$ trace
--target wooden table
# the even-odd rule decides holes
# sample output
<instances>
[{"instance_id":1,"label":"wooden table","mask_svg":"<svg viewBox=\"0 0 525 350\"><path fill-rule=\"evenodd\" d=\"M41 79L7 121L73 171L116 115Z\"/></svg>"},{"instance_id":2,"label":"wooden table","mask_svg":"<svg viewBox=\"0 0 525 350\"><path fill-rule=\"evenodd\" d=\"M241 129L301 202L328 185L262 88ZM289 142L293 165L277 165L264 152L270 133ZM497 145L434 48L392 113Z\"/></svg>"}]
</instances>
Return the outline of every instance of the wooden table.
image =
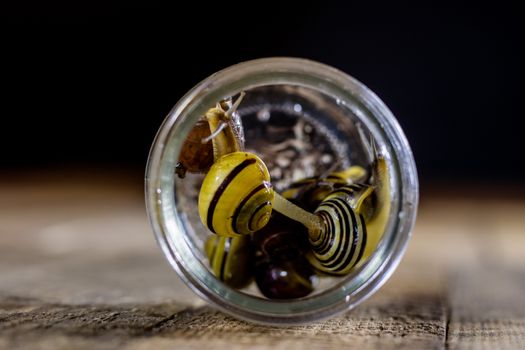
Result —
<instances>
[{"instance_id":1,"label":"wooden table","mask_svg":"<svg viewBox=\"0 0 525 350\"><path fill-rule=\"evenodd\" d=\"M85 172L4 175L0 181L0 349L207 349L315 349L434 348L462 349L467 348L508 349L525 348L525 200L522 196L500 197L484 190L475 195L464 192L423 191L418 220L412 241L399 268L380 291L352 312L320 323L284 328L260 326L233 319L206 305L191 293L168 265L155 242L145 214L141 176L131 172L98 174Z\"/></svg>"}]
</instances>

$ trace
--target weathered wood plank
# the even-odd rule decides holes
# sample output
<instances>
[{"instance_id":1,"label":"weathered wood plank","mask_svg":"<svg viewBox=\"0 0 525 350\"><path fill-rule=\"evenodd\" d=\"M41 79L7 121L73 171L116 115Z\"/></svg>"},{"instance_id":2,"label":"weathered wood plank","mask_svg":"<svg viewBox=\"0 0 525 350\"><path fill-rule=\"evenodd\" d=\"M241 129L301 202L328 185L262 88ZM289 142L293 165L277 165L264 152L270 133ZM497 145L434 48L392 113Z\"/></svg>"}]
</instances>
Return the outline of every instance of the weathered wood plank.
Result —
<instances>
[{"instance_id":1,"label":"weathered wood plank","mask_svg":"<svg viewBox=\"0 0 525 350\"><path fill-rule=\"evenodd\" d=\"M448 328L447 342L449 349L512 349L525 348L525 272L516 268L496 266L486 266L482 273L472 274L472 271L458 271L450 285L450 320Z\"/></svg>"},{"instance_id":2,"label":"weathered wood plank","mask_svg":"<svg viewBox=\"0 0 525 350\"><path fill-rule=\"evenodd\" d=\"M415 232L405 258L389 282L375 295L350 313L320 323L284 328L260 326L233 319L206 306L185 287L164 260L150 232L144 210L140 179L122 181L122 177L74 178L64 181L51 178L42 182L16 180L8 185L0 183L0 337L0 349L170 349L174 348L261 349L271 348L291 350L312 347L323 349L430 348L519 348L523 343L525 279L524 226L525 201L485 201L438 196L423 202Z\"/></svg>"},{"instance_id":3,"label":"weathered wood plank","mask_svg":"<svg viewBox=\"0 0 525 350\"><path fill-rule=\"evenodd\" d=\"M433 215L424 211L417 231L426 236L428 245L419 245L420 251L427 254L427 261L419 261L427 266L434 261L442 260L440 269L445 273L446 294L449 311L449 320L447 336L447 349L514 349L525 348L525 255L523 251L525 244L525 202L522 198L513 198L505 200L496 196L487 195L482 197L448 200L446 196L434 198L427 208ZM441 219L443 223L432 222ZM416 241L417 244L425 242Z\"/></svg>"},{"instance_id":4,"label":"weathered wood plank","mask_svg":"<svg viewBox=\"0 0 525 350\"><path fill-rule=\"evenodd\" d=\"M256 325L234 319L208 307L193 309L172 304L116 306L92 306L44 304L40 305L34 300L24 300L17 298L5 298L1 301L0 334L6 348L31 347L50 349L84 346L123 347L131 349L145 347L166 348L176 346L222 349L264 347L299 349L308 344L320 349L337 349L352 346L365 346L369 348L419 348L440 349L444 342L446 321L444 314L445 306L441 300L428 296L407 294L403 299L385 298L371 303L351 313L322 322L308 325L282 328ZM58 343L51 340L57 338Z\"/></svg>"}]
</instances>

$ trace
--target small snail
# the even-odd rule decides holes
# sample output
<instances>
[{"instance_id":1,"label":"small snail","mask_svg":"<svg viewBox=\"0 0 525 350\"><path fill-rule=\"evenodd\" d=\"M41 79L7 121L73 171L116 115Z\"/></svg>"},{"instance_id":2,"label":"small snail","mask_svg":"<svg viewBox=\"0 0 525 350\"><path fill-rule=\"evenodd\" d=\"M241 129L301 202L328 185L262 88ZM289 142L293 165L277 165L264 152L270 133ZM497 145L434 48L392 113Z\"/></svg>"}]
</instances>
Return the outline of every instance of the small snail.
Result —
<instances>
[{"instance_id":1,"label":"small snail","mask_svg":"<svg viewBox=\"0 0 525 350\"><path fill-rule=\"evenodd\" d=\"M253 271L252 262L253 251L250 236L224 237L214 235L209 237L205 244L205 251L214 275L226 284L234 288L244 288L251 280Z\"/></svg>"},{"instance_id":2,"label":"small snail","mask_svg":"<svg viewBox=\"0 0 525 350\"><path fill-rule=\"evenodd\" d=\"M231 100L224 100L220 102L214 107L209 109L204 116L200 118L190 132L188 136L183 144L176 169L177 175L181 178L185 177L186 172L197 173L203 173L207 171L213 163L215 159L224 154L243 149L244 145L244 135L241 120L236 111L244 95L243 91L232 107Z\"/></svg>"},{"instance_id":3,"label":"small snail","mask_svg":"<svg viewBox=\"0 0 525 350\"><path fill-rule=\"evenodd\" d=\"M310 249L306 229L303 225L273 211L270 221L264 228L253 235L253 240L257 249L255 256L255 266L254 273L256 284L263 295L272 299L288 299L304 297L313 291L318 279L314 271L306 259L305 253Z\"/></svg>"},{"instance_id":4,"label":"small snail","mask_svg":"<svg viewBox=\"0 0 525 350\"><path fill-rule=\"evenodd\" d=\"M335 189L343 186L362 182L366 179L367 171L360 166L355 165L343 171L337 172L333 172L323 175L315 177L311 177L300 180L293 183L282 194L282 196L296 203L304 209L310 211L314 211L326 196Z\"/></svg>"}]
</instances>

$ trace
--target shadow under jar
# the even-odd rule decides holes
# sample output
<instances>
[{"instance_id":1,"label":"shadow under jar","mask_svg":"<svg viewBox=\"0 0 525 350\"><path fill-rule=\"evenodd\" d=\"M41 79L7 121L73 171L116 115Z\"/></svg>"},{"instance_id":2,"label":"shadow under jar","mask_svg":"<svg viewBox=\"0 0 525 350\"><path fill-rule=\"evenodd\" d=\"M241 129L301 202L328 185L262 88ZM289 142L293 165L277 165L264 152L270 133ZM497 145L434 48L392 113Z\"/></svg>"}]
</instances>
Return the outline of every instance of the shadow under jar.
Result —
<instances>
[{"instance_id":1,"label":"shadow under jar","mask_svg":"<svg viewBox=\"0 0 525 350\"><path fill-rule=\"evenodd\" d=\"M398 264L409 240L416 216L418 197L418 185L416 169L408 142L393 115L378 97L355 79L331 67L308 60L292 58L267 58L242 63L223 70L202 81L182 98L167 116L154 141L148 161L145 183L148 214L158 242L165 256L184 281L200 296L235 317L264 324L297 324L322 319L352 308L375 292L390 276ZM325 179L335 172L355 168L365 170L357 181L375 190L360 208L372 208L372 214L361 209L363 219L347 226L362 224L366 226L367 216L374 218L373 210L382 201L387 203L380 232L369 232L366 242L349 239L341 243L343 255L354 244L355 256L350 269L343 274L319 273L311 252L311 231L295 221L275 225L275 220L289 220L274 211L267 227L243 237L244 242L234 244L243 253L221 260L216 256L234 246L230 238L214 236L200 218L198 206L199 194L207 169L197 172L187 172L183 178L178 165L185 142L192 131L209 109L228 99L236 101L241 93L245 94L234 114L241 130L237 132L243 151L256 154L267 167L272 190L285 195L297 182L310 177ZM244 280L223 276L241 266ZM378 180L383 175L383 198L377 194ZM312 213L310 203L295 203ZM381 158L383 168L377 173L377 155ZM288 231L286 235L275 235L275 230ZM214 251L216 244L222 244L222 252ZM341 223L347 213L339 210ZM294 282L287 285L287 278Z\"/></svg>"}]
</instances>

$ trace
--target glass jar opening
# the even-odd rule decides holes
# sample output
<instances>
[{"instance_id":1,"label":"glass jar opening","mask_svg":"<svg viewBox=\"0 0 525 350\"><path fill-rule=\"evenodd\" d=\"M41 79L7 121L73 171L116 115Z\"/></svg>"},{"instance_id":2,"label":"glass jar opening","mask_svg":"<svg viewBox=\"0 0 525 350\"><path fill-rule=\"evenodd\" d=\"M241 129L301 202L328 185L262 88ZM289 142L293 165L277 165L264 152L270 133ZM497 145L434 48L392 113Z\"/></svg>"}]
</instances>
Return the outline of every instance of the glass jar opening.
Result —
<instances>
[{"instance_id":1,"label":"glass jar opening","mask_svg":"<svg viewBox=\"0 0 525 350\"><path fill-rule=\"evenodd\" d=\"M271 58L246 62L226 69L207 78L184 96L168 115L155 140L149 157L146 176L146 197L149 217L158 241L166 257L179 274L196 293L225 311L237 317L266 324L293 324L321 319L352 308L379 288L395 269L407 245L415 219L418 197L417 173L409 146L396 120L380 99L359 82L338 70L312 61L290 58ZM357 166L368 169L373 161L372 149L376 149L384 158L388 173L390 204L385 230L370 256L344 277L320 277L313 293L303 297L286 300L269 299L260 294L253 283L239 291L219 281L210 268L204 248L209 232L199 218L197 202L204 175L189 173L181 180L177 167L185 140L201 117L221 100L231 97L235 100L241 92L246 93L236 112L242 123L244 149L255 153L262 159L268 168L273 188L280 194L296 181Z\"/></svg>"}]
</instances>

